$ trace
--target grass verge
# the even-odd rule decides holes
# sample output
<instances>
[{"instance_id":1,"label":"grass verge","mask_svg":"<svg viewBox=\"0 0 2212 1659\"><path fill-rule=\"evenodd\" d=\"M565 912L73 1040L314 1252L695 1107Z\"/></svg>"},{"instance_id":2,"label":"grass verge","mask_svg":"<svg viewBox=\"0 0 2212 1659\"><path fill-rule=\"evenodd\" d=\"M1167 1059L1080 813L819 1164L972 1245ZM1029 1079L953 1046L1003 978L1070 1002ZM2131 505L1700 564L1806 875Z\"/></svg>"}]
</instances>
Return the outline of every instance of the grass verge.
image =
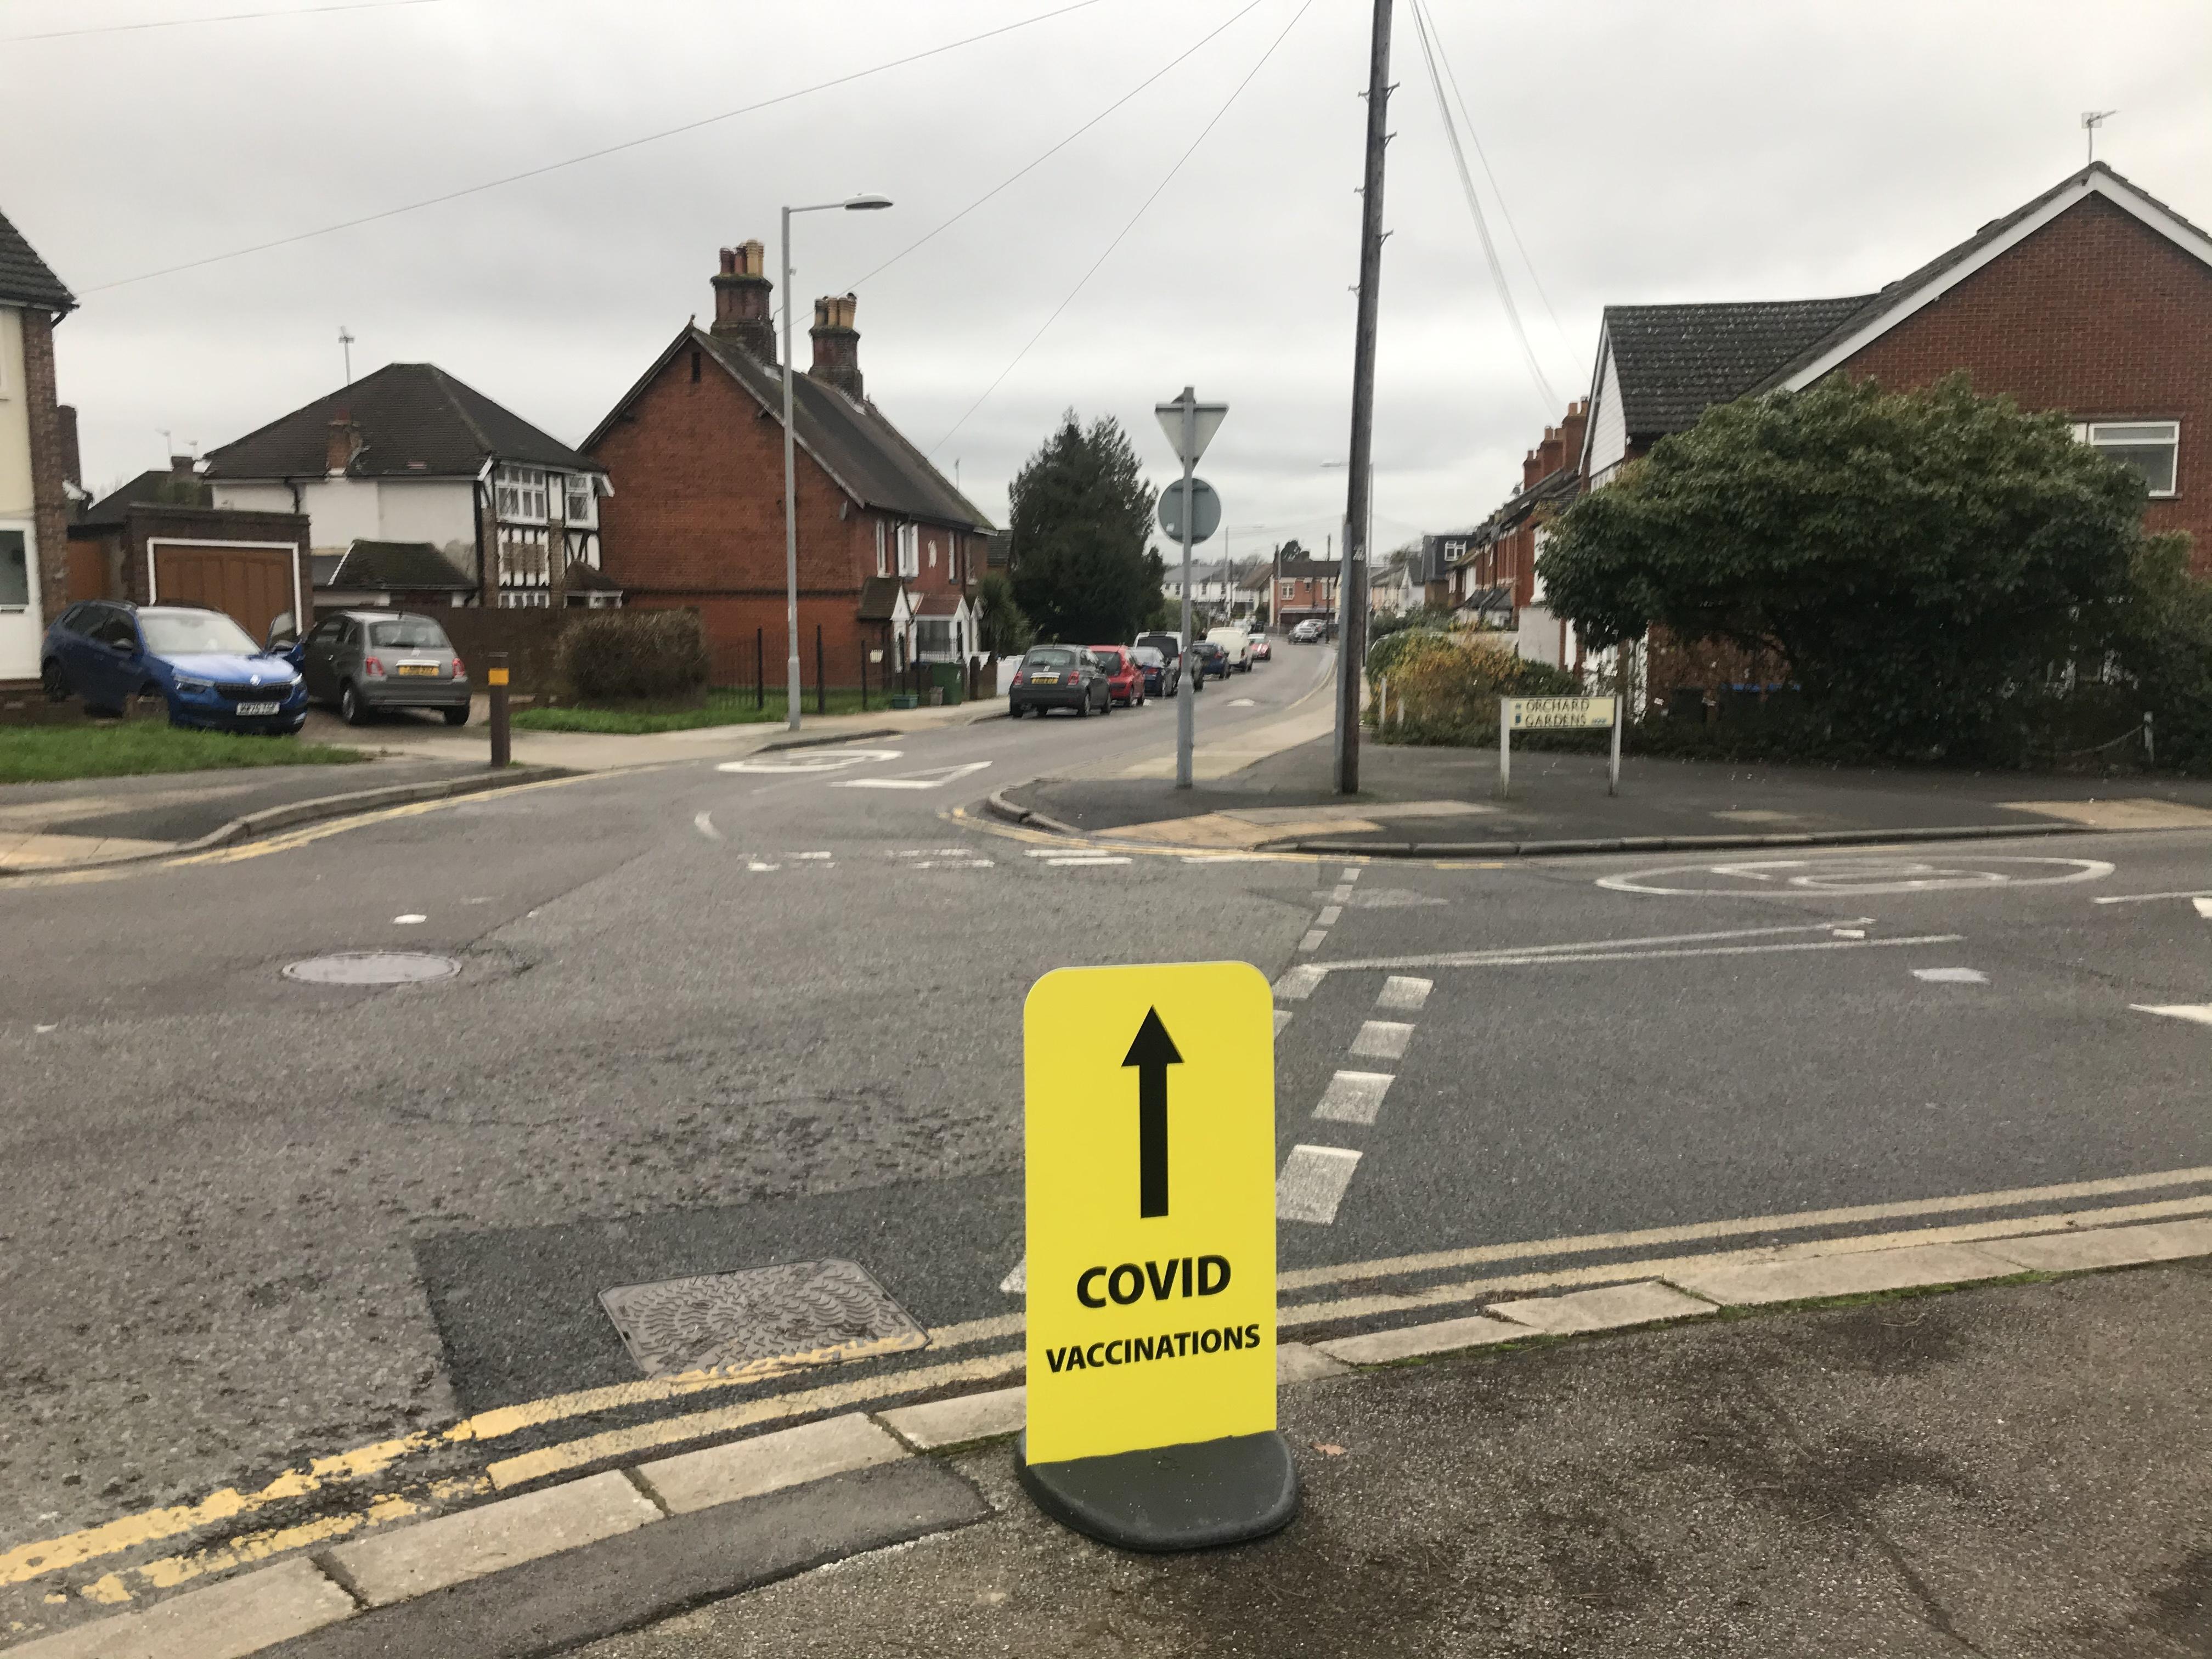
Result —
<instances>
[{"instance_id":1,"label":"grass verge","mask_svg":"<svg viewBox=\"0 0 2212 1659\"><path fill-rule=\"evenodd\" d=\"M343 763L366 761L369 757L349 748L301 742L290 737L261 737L177 728L155 720L106 725L85 724L0 729L0 784L280 765Z\"/></svg>"},{"instance_id":2,"label":"grass verge","mask_svg":"<svg viewBox=\"0 0 2212 1659\"><path fill-rule=\"evenodd\" d=\"M763 707L756 708L751 690L730 688L709 691L705 707L678 709L631 708L581 706L527 708L514 714L511 724L518 730L636 735L736 724L781 723L785 719L785 700L781 692L769 692ZM825 713L834 715L863 712L858 690L829 691ZM872 686L868 695L867 711L888 710L888 693ZM802 697L802 714L817 714L817 697L810 691Z\"/></svg>"}]
</instances>

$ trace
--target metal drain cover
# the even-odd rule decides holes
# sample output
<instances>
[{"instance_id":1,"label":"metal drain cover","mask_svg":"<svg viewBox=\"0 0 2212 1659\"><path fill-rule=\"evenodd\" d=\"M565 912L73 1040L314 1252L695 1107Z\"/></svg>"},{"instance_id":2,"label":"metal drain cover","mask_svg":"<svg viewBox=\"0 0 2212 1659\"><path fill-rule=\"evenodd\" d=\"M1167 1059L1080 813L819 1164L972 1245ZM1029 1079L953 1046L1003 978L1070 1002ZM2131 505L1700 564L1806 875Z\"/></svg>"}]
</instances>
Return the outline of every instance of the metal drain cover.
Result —
<instances>
[{"instance_id":1,"label":"metal drain cover","mask_svg":"<svg viewBox=\"0 0 2212 1659\"><path fill-rule=\"evenodd\" d=\"M309 983L348 986L381 986L431 981L453 977L459 973L461 963L455 958L430 953L397 951L349 951L313 957L289 964L282 969L284 977Z\"/></svg>"},{"instance_id":2,"label":"metal drain cover","mask_svg":"<svg viewBox=\"0 0 2212 1659\"><path fill-rule=\"evenodd\" d=\"M648 1376L706 1370L773 1372L927 1346L927 1334L858 1263L835 1259L617 1287L601 1291L600 1299L636 1364Z\"/></svg>"}]
</instances>

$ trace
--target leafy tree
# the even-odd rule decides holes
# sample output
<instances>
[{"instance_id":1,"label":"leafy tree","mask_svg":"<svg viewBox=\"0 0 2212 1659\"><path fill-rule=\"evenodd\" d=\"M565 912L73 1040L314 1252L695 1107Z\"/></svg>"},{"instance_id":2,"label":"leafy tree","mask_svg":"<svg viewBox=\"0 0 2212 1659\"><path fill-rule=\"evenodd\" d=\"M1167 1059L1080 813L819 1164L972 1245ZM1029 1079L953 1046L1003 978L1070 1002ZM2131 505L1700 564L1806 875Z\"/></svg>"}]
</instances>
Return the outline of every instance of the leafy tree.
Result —
<instances>
[{"instance_id":1,"label":"leafy tree","mask_svg":"<svg viewBox=\"0 0 2212 1659\"><path fill-rule=\"evenodd\" d=\"M1450 608L1424 604L1407 611L1378 613L1370 617L1368 632L1370 653L1374 644L1382 639L1411 629L1449 630L1455 619Z\"/></svg>"},{"instance_id":2,"label":"leafy tree","mask_svg":"<svg viewBox=\"0 0 2212 1659\"><path fill-rule=\"evenodd\" d=\"M1070 409L1058 428L1021 469L1012 487L1012 590L1017 603L1047 638L1082 642L1127 640L1153 613L1160 598L1161 562L1146 546L1156 500L1126 434L1111 417L1100 417L1086 429Z\"/></svg>"},{"instance_id":3,"label":"leafy tree","mask_svg":"<svg viewBox=\"0 0 2212 1659\"><path fill-rule=\"evenodd\" d=\"M2100 662L2122 639L2137 570L2153 549L2141 526L2146 490L2139 476L2075 441L2063 416L2023 413L2010 398L1977 397L1962 374L1923 391L1891 393L1872 382L1832 379L1806 391L1748 398L1709 410L1692 429L1663 439L1613 484L1577 499L1554 523L1540 566L1551 605L1596 645L1638 636L1656 624L1686 640L1715 638L1781 653L1804 690L1810 714L1893 752L1972 754L2055 680Z\"/></svg>"},{"instance_id":4,"label":"leafy tree","mask_svg":"<svg viewBox=\"0 0 2212 1659\"><path fill-rule=\"evenodd\" d=\"M1016 600L1012 582L1004 570L988 570L978 581L975 601L979 644L994 656L1011 656L1024 652L1035 638L1035 629Z\"/></svg>"}]
</instances>

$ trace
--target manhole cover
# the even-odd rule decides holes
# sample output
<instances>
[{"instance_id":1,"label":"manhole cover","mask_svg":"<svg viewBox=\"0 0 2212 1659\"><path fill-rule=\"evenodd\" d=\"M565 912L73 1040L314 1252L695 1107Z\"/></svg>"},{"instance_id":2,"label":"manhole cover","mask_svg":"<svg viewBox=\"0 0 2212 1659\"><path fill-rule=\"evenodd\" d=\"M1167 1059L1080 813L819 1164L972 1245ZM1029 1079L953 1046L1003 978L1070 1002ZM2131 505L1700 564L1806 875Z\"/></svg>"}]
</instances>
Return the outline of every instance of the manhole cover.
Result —
<instances>
[{"instance_id":1,"label":"manhole cover","mask_svg":"<svg viewBox=\"0 0 2212 1659\"><path fill-rule=\"evenodd\" d=\"M284 977L311 983L350 986L381 986L436 981L457 975L462 965L454 958L429 953L394 951L353 951L322 956L294 963L283 969Z\"/></svg>"},{"instance_id":2,"label":"manhole cover","mask_svg":"<svg viewBox=\"0 0 2212 1659\"><path fill-rule=\"evenodd\" d=\"M927 1334L863 1268L850 1261L828 1260L617 1287L602 1291L599 1298L637 1364L648 1376L707 1370L777 1370L911 1350L927 1346Z\"/></svg>"}]
</instances>

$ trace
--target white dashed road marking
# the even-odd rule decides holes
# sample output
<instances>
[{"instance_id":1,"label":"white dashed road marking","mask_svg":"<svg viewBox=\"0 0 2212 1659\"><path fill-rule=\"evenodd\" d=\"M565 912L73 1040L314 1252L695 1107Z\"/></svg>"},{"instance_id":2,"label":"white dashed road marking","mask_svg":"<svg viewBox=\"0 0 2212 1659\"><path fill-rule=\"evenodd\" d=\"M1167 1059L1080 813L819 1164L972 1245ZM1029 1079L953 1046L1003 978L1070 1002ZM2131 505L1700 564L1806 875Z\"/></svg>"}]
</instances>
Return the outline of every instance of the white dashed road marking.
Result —
<instances>
[{"instance_id":1,"label":"white dashed road marking","mask_svg":"<svg viewBox=\"0 0 2212 1659\"><path fill-rule=\"evenodd\" d=\"M1369 1125L1375 1124L1384 1096L1394 1079L1393 1074L1340 1070L1334 1073L1312 1116L1328 1121Z\"/></svg>"},{"instance_id":2,"label":"white dashed road marking","mask_svg":"<svg viewBox=\"0 0 2212 1659\"><path fill-rule=\"evenodd\" d=\"M2192 901L2195 910L2200 917L2208 920L2212 920L2212 897L2198 896Z\"/></svg>"},{"instance_id":3,"label":"white dashed road marking","mask_svg":"<svg viewBox=\"0 0 2212 1659\"><path fill-rule=\"evenodd\" d=\"M1309 965L1300 965L1289 969L1274 983L1274 994L1279 1000L1304 1000L1322 982L1328 969Z\"/></svg>"},{"instance_id":4,"label":"white dashed road marking","mask_svg":"<svg viewBox=\"0 0 2212 1659\"><path fill-rule=\"evenodd\" d=\"M2130 1005L2133 1010L2212 1026L2212 1004L2200 1005L2171 1005L2167 1006Z\"/></svg>"},{"instance_id":5,"label":"white dashed road marking","mask_svg":"<svg viewBox=\"0 0 2212 1659\"><path fill-rule=\"evenodd\" d=\"M1917 968L1911 970L1915 979L1935 983L1988 983L1988 975L1980 970L1964 967L1937 967L1934 968Z\"/></svg>"},{"instance_id":6,"label":"white dashed road marking","mask_svg":"<svg viewBox=\"0 0 2212 1659\"><path fill-rule=\"evenodd\" d=\"M1322 907L1316 918L1316 925L1323 928L1333 927L1340 918L1343 910L1340 905L1332 904Z\"/></svg>"},{"instance_id":7,"label":"white dashed road marking","mask_svg":"<svg viewBox=\"0 0 2212 1659\"><path fill-rule=\"evenodd\" d=\"M899 790L926 790L935 789L988 768L992 763L984 761L933 769L889 777L843 780L836 781L830 787Z\"/></svg>"},{"instance_id":8,"label":"white dashed road marking","mask_svg":"<svg viewBox=\"0 0 2212 1659\"><path fill-rule=\"evenodd\" d=\"M1278 1190L1278 1218L1330 1225L1360 1159L1360 1152L1341 1148L1299 1145L1292 1149L1279 1174Z\"/></svg>"},{"instance_id":9,"label":"white dashed road marking","mask_svg":"<svg viewBox=\"0 0 2212 1659\"><path fill-rule=\"evenodd\" d=\"M427 918L422 913L409 913L395 916L393 921L396 925L416 925L426 921Z\"/></svg>"},{"instance_id":10,"label":"white dashed road marking","mask_svg":"<svg viewBox=\"0 0 2212 1659\"><path fill-rule=\"evenodd\" d=\"M1326 931L1316 928L1307 933L1301 939L1297 948L1301 953L1311 953L1318 949L1326 938Z\"/></svg>"},{"instance_id":11,"label":"white dashed road marking","mask_svg":"<svg viewBox=\"0 0 2212 1659\"><path fill-rule=\"evenodd\" d=\"M1279 1036L1285 1027L1291 1022L1293 1016L1291 1011L1277 1009L1273 1012L1273 1027L1274 1034Z\"/></svg>"},{"instance_id":12,"label":"white dashed road marking","mask_svg":"<svg viewBox=\"0 0 2212 1659\"><path fill-rule=\"evenodd\" d=\"M1433 981L1428 979L1393 975L1388 977L1376 1000L1376 1007L1395 1012L1418 1012L1424 1006L1433 988Z\"/></svg>"},{"instance_id":13,"label":"white dashed road marking","mask_svg":"<svg viewBox=\"0 0 2212 1659\"><path fill-rule=\"evenodd\" d=\"M709 812L703 811L697 813L693 820L695 827L702 836L710 840L719 842L724 838L713 823Z\"/></svg>"},{"instance_id":14,"label":"white dashed road marking","mask_svg":"<svg viewBox=\"0 0 2212 1659\"><path fill-rule=\"evenodd\" d=\"M1351 1046L1350 1053L1361 1057L1395 1060L1403 1058L1415 1027L1410 1024L1370 1020L1364 1022Z\"/></svg>"},{"instance_id":15,"label":"white dashed road marking","mask_svg":"<svg viewBox=\"0 0 2212 1659\"><path fill-rule=\"evenodd\" d=\"M1133 863L1130 856L1079 855L1048 858L1044 862L1050 867L1093 867L1105 866L1127 866Z\"/></svg>"}]
</instances>

